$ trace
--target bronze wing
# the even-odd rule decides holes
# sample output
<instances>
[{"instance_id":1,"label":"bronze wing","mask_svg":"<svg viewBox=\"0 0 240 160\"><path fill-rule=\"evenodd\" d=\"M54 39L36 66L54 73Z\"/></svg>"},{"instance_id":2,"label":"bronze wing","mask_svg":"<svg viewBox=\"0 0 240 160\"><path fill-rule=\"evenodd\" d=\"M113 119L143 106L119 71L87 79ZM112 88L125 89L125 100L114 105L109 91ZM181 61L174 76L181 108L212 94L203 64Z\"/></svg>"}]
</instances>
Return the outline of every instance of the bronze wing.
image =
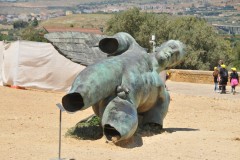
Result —
<instances>
[{"instance_id":1,"label":"bronze wing","mask_svg":"<svg viewBox=\"0 0 240 160\"><path fill-rule=\"evenodd\" d=\"M44 35L45 38L50 41L57 50L64 56L74 62L87 66L107 57L108 54L103 52L99 49L98 44L100 40L106 37L105 35L101 35L88 33L76 32L51 32L53 33L48 33Z\"/></svg>"}]
</instances>

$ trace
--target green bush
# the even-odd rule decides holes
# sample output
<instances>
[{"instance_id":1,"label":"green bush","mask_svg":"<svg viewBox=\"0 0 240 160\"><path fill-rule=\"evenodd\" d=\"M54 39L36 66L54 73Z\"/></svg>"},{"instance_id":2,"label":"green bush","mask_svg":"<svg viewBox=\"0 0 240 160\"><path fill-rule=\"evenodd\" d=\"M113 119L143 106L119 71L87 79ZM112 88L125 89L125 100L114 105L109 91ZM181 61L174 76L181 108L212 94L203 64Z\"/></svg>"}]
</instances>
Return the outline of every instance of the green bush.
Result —
<instances>
[{"instance_id":1,"label":"green bush","mask_svg":"<svg viewBox=\"0 0 240 160\"><path fill-rule=\"evenodd\" d=\"M126 32L133 36L136 40L142 47L147 48L150 52L152 47L149 42L151 35L155 33L157 45L159 45L168 40L173 39L182 41L186 46L186 50L188 53L184 61L175 68L185 69L208 70L212 70L214 66L216 66L219 60L219 59L223 59L226 64L228 64L231 62L231 58L232 52L231 43L223 38L217 34L216 30L203 19L197 17L191 16L173 16L165 14L158 14L142 12L137 8L134 8L127 11L120 13L114 15L107 23L107 27L105 31L107 35L112 35L118 32Z\"/></svg>"},{"instance_id":2,"label":"green bush","mask_svg":"<svg viewBox=\"0 0 240 160\"><path fill-rule=\"evenodd\" d=\"M77 123L74 127L70 128L64 136L71 137L79 139L88 140L93 140L100 139L103 135L103 131L100 122L101 122L99 117L95 116L93 116L93 117L85 121L81 121Z\"/></svg>"}]
</instances>

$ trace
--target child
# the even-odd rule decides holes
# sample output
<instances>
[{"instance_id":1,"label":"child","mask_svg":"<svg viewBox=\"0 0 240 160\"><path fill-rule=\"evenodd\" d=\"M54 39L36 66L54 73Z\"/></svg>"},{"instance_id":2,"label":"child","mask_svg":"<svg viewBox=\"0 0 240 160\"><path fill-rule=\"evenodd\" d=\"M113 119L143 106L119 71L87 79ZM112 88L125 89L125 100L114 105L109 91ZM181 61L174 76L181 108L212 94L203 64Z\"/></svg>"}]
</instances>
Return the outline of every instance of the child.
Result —
<instances>
[{"instance_id":1,"label":"child","mask_svg":"<svg viewBox=\"0 0 240 160\"><path fill-rule=\"evenodd\" d=\"M231 93L235 94L236 93L235 88L238 84L239 82L239 78L238 74L236 70L236 68L231 68L232 71L230 75L230 80L231 86L232 88Z\"/></svg>"},{"instance_id":2,"label":"child","mask_svg":"<svg viewBox=\"0 0 240 160\"><path fill-rule=\"evenodd\" d=\"M213 75L215 87L214 86L214 91L217 92L218 88L218 78L219 74L218 69L217 67L214 67Z\"/></svg>"}]
</instances>

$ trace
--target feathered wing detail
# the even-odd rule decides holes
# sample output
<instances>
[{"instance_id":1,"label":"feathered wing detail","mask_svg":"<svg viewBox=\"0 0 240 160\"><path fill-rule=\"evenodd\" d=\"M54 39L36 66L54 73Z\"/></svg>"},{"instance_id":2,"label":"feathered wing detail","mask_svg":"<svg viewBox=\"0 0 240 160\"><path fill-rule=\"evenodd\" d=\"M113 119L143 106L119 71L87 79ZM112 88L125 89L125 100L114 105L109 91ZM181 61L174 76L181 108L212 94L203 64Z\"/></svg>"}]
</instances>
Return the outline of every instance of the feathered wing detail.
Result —
<instances>
[{"instance_id":1,"label":"feathered wing detail","mask_svg":"<svg viewBox=\"0 0 240 160\"><path fill-rule=\"evenodd\" d=\"M49 33L44 35L45 38L49 40L58 51L64 56L74 62L87 66L96 62L102 59L103 59L107 58L107 54L103 52L99 49L98 44L100 40L106 37L105 35L100 35L87 33L77 32L52 32L54 33Z\"/></svg>"}]
</instances>

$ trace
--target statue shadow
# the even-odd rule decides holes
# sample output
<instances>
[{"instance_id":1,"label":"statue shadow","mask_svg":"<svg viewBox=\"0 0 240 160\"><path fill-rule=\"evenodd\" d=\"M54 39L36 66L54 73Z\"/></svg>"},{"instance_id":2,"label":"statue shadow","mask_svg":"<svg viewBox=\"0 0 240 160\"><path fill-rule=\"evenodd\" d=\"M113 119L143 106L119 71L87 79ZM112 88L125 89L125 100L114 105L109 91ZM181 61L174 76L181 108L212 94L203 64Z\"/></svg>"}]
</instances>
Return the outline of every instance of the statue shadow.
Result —
<instances>
[{"instance_id":1,"label":"statue shadow","mask_svg":"<svg viewBox=\"0 0 240 160\"><path fill-rule=\"evenodd\" d=\"M113 143L117 146L124 148L133 148L140 147L144 144L143 143L142 137L149 137L160 134L165 133L170 133L182 131L199 131L199 129L187 128L164 128L163 129L161 125L151 124L147 124L149 125L139 125L136 132L135 133L132 137L126 140L123 140L119 142ZM75 138L83 140L94 140L101 139L103 136L103 130L99 122L100 122L98 117L91 116L91 117L83 120L78 123L73 127L69 129L65 135L65 136L69 136Z\"/></svg>"},{"instance_id":2,"label":"statue shadow","mask_svg":"<svg viewBox=\"0 0 240 160\"><path fill-rule=\"evenodd\" d=\"M115 143L115 145L123 148L127 148L131 149L132 148L141 147L143 145L143 141L141 135L140 135L137 133L135 133L131 138L127 140L123 140L119 142Z\"/></svg>"},{"instance_id":3,"label":"statue shadow","mask_svg":"<svg viewBox=\"0 0 240 160\"><path fill-rule=\"evenodd\" d=\"M149 137L160 134L165 133L181 132L181 131L185 132L192 131L199 131L199 129L189 128L166 128L160 129L162 128L156 128L148 130L143 130L145 129L138 128L137 132L133 135L130 139L121 141L114 144L116 145L123 148L131 148L140 147L144 144L143 143L142 137Z\"/></svg>"},{"instance_id":4,"label":"statue shadow","mask_svg":"<svg viewBox=\"0 0 240 160\"><path fill-rule=\"evenodd\" d=\"M144 129L141 133L142 137L148 137L164 133L170 133L182 131L186 132L187 131L199 131L199 129L187 128L165 128L161 129L157 129L145 131Z\"/></svg>"},{"instance_id":5,"label":"statue shadow","mask_svg":"<svg viewBox=\"0 0 240 160\"><path fill-rule=\"evenodd\" d=\"M189 128L164 128L163 131L164 132L170 133L182 131L199 131L199 129Z\"/></svg>"}]
</instances>

